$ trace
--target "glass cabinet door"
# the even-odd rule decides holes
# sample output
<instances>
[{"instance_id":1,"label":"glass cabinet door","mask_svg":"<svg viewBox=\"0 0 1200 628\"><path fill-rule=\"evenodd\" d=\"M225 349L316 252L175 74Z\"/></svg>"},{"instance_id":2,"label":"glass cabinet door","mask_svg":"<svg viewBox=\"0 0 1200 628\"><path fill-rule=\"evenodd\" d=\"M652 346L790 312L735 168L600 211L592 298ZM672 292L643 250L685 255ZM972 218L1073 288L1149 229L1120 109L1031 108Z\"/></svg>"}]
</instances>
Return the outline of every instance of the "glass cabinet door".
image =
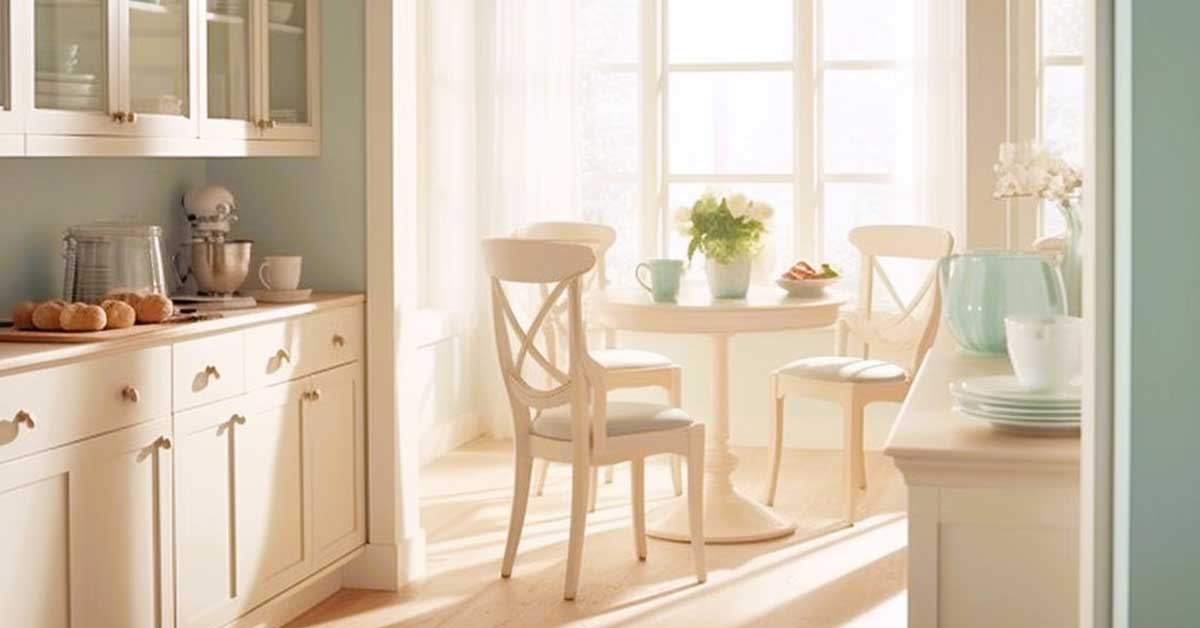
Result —
<instances>
[{"instance_id":1,"label":"glass cabinet door","mask_svg":"<svg viewBox=\"0 0 1200 628\"><path fill-rule=\"evenodd\" d=\"M128 0L128 44L128 70L127 79L128 99L123 105L123 110L135 114L125 120L136 125L170 122L162 117L172 118L178 122L191 116L189 52L189 0Z\"/></svg>"},{"instance_id":2,"label":"glass cabinet door","mask_svg":"<svg viewBox=\"0 0 1200 628\"><path fill-rule=\"evenodd\" d=\"M34 0L34 50L35 92L33 101L35 110L48 110L105 114L109 110L110 94L109 34L110 30L108 3L114 0Z\"/></svg>"},{"instance_id":3,"label":"glass cabinet door","mask_svg":"<svg viewBox=\"0 0 1200 628\"><path fill-rule=\"evenodd\" d=\"M205 25L206 31L207 101L207 119L233 128L253 131L252 72L253 61L251 0L208 0Z\"/></svg>"},{"instance_id":4,"label":"glass cabinet door","mask_svg":"<svg viewBox=\"0 0 1200 628\"><path fill-rule=\"evenodd\" d=\"M8 0L0 0L0 115L12 110L11 92L12 92L10 64L11 55L10 36L9 32L11 21L9 14L10 4Z\"/></svg>"},{"instance_id":5,"label":"glass cabinet door","mask_svg":"<svg viewBox=\"0 0 1200 628\"><path fill-rule=\"evenodd\" d=\"M298 139L310 135L315 117L312 78L314 69L311 65L312 29L317 21L317 3L306 0L273 0L264 3L268 19L266 42L267 70L263 123L265 136L283 139Z\"/></svg>"}]
</instances>

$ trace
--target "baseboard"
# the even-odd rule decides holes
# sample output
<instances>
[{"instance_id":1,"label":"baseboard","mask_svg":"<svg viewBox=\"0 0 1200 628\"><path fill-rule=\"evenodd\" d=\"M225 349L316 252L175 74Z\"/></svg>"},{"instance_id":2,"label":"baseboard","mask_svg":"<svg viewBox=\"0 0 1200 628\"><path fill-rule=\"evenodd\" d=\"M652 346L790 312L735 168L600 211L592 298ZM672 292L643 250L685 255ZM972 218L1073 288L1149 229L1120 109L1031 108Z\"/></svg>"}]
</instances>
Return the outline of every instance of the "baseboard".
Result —
<instances>
[{"instance_id":1,"label":"baseboard","mask_svg":"<svg viewBox=\"0 0 1200 628\"><path fill-rule=\"evenodd\" d=\"M363 548L363 553L344 570L344 587L349 588L383 590L396 590L420 578L424 574L426 557L426 541L423 529L420 533L396 545L386 544L369 544Z\"/></svg>"},{"instance_id":2,"label":"baseboard","mask_svg":"<svg viewBox=\"0 0 1200 628\"><path fill-rule=\"evenodd\" d=\"M242 617L226 625L225 628L279 628L298 617L334 594L344 586L344 569L365 554L365 548L359 548L327 566L299 583L267 601Z\"/></svg>"},{"instance_id":3,"label":"baseboard","mask_svg":"<svg viewBox=\"0 0 1200 628\"><path fill-rule=\"evenodd\" d=\"M469 412L447 420L443 420L423 431L421 438L420 455L420 464L424 466L441 456L481 436L485 433L480 415L474 412Z\"/></svg>"}]
</instances>

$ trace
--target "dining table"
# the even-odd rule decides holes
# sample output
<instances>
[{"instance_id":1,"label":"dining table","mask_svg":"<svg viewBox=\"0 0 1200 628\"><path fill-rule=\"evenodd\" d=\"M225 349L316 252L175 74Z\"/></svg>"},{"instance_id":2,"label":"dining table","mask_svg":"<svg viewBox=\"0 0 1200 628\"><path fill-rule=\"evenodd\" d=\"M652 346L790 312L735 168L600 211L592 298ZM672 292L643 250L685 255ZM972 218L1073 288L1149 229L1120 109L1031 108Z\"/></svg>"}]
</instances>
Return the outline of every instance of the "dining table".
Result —
<instances>
[{"instance_id":1,"label":"dining table","mask_svg":"<svg viewBox=\"0 0 1200 628\"><path fill-rule=\"evenodd\" d=\"M640 332L702 335L710 338L712 355L712 409L706 421L706 437L704 495L704 536L707 543L743 543L767 540L793 534L797 523L785 515L745 495L734 486L732 476L740 461L730 448L730 339L739 334L778 332L826 327L835 324L846 297L831 293L809 298L793 297L781 289L769 286L753 286L743 299L715 299L704 286L687 286L670 302L655 302L647 291L634 288L610 287L598 293L590 306L589 315L594 324L611 329ZM664 504L648 515L647 535L667 540L689 542L688 510L685 498L679 496Z\"/></svg>"}]
</instances>

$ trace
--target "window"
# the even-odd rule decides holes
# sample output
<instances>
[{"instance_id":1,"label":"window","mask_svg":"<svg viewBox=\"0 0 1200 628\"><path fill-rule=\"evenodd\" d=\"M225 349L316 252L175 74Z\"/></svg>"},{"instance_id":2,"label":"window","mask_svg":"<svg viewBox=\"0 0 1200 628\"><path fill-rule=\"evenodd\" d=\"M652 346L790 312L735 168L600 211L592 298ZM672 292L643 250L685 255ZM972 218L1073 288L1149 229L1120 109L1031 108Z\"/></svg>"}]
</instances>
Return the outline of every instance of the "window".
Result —
<instances>
[{"instance_id":1,"label":"window","mask_svg":"<svg viewBox=\"0 0 1200 628\"><path fill-rule=\"evenodd\" d=\"M1039 26L1038 83L1038 136L1042 143L1059 151L1067 158L1082 167L1084 154L1085 81L1084 58L1084 27L1086 20L1084 0L1041 0L1038 13ZM1059 233L1064 226L1058 211L1050 204L1042 203L1041 229L1043 234Z\"/></svg>"}]
</instances>

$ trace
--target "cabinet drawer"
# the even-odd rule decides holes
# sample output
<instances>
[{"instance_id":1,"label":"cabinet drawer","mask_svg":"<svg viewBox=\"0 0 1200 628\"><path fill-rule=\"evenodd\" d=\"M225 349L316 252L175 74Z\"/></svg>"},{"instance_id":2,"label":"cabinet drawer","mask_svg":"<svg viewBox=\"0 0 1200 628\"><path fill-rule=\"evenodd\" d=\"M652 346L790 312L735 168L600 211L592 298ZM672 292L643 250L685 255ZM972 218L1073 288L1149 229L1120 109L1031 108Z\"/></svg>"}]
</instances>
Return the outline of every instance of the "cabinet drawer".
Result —
<instances>
[{"instance_id":1,"label":"cabinet drawer","mask_svg":"<svg viewBox=\"0 0 1200 628\"><path fill-rule=\"evenodd\" d=\"M175 343L173 350L173 372L174 410L181 410L240 395L245 389L244 362L244 339L242 331Z\"/></svg>"},{"instance_id":2,"label":"cabinet drawer","mask_svg":"<svg viewBox=\"0 0 1200 628\"><path fill-rule=\"evenodd\" d=\"M168 416L170 412L171 349L166 346L137 351L0 378L0 461L4 461L138 423Z\"/></svg>"},{"instance_id":3,"label":"cabinet drawer","mask_svg":"<svg viewBox=\"0 0 1200 628\"><path fill-rule=\"evenodd\" d=\"M247 390L256 390L357 360L362 353L363 337L363 311L361 305L319 313L304 317L261 326L246 331L245 371Z\"/></svg>"}]
</instances>

